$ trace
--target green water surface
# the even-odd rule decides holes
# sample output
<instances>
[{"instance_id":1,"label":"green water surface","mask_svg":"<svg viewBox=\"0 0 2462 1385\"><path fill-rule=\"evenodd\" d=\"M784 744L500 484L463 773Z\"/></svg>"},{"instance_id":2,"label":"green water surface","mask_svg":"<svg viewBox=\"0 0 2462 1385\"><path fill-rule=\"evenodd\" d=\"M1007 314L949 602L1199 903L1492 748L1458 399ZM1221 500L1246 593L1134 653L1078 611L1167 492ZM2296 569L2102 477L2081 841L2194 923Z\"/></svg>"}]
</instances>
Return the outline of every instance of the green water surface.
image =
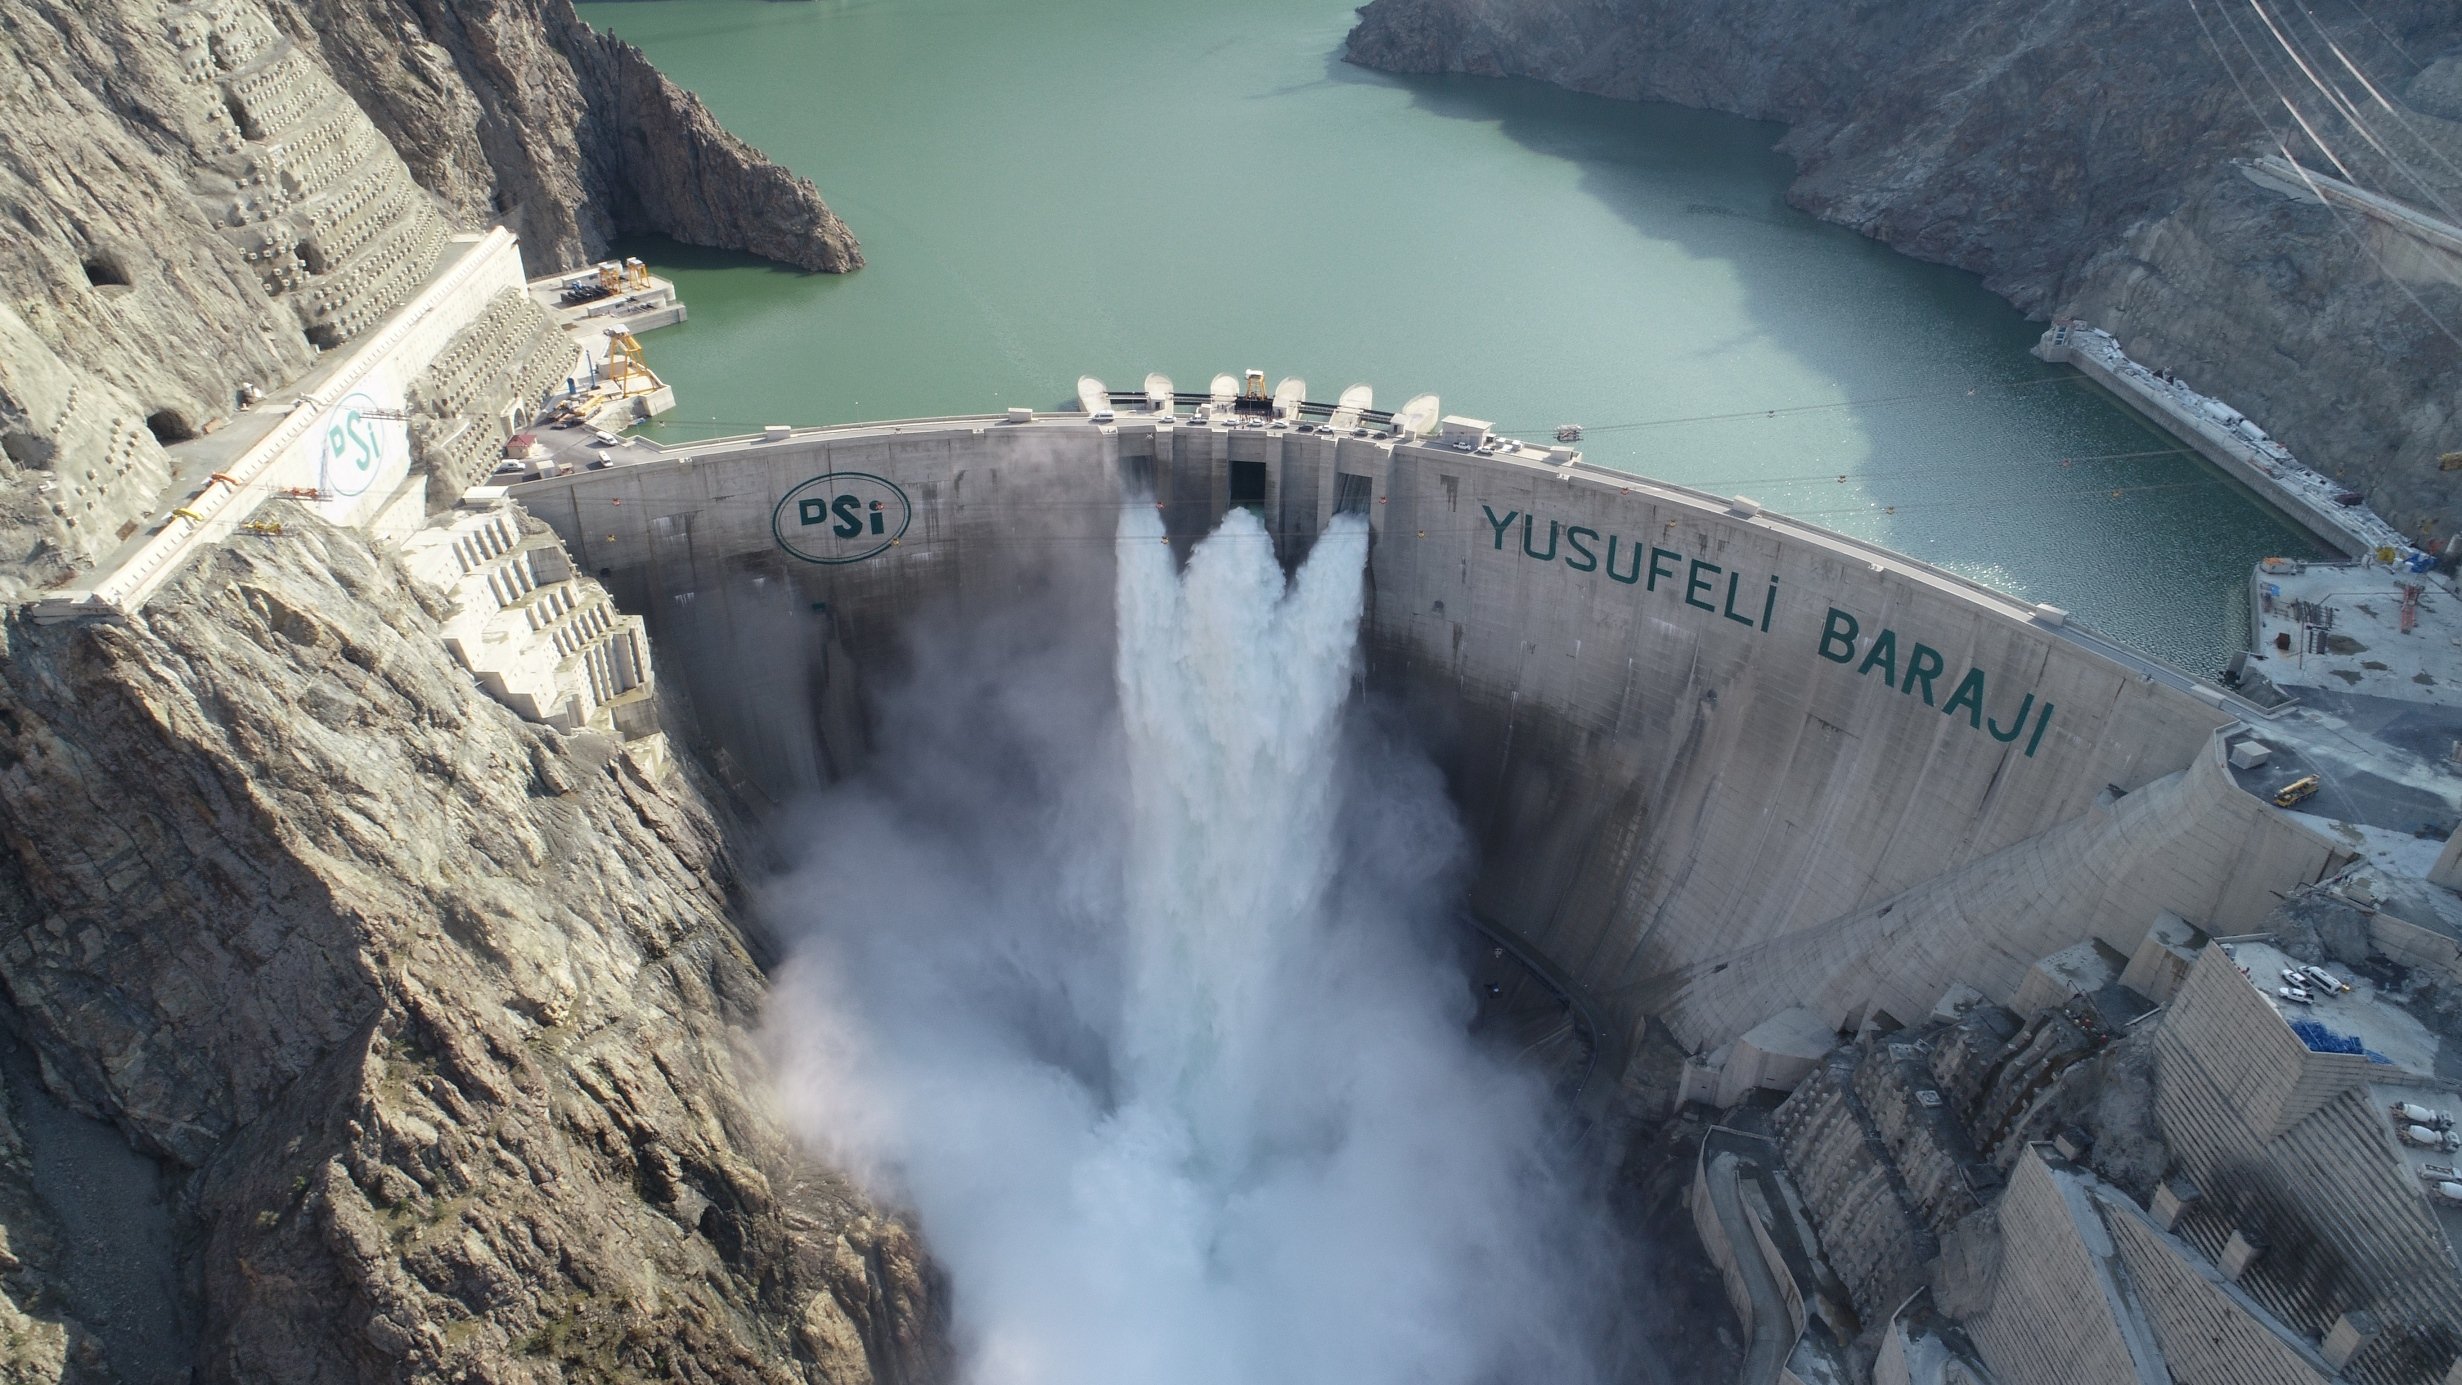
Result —
<instances>
[{"instance_id":1,"label":"green water surface","mask_svg":"<svg viewBox=\"0 0 2462 1385\"><path fill-rule=\"evenodd\" d=\"M581 5L587 20L636 43L738 133L815 182L860 238L870 266L853 276L806 275L658 240L629 247L678 281L693 316L645 343L682 402L653 432L674 439L809 423L1064 405L1081 373L1129 390L1158 369L1189 390L1244 366L1304 377L1319 400L1364 380L1387 408L1422 390L1522 437L1579 421L1591 461L1732 494L1911 553L2029 600L2055 602L2139 649L2209 673L2244 639L2246 574L2260 556L2315 550L2281 518L2074 374L2025 355L2040 330L1965 274L1916 262L1787 207L1778 126L1664 106L1612 102L1512 80L1384 77L1337 61L1352 10L1340 0L1258 0L1238 6L1103 0L667 0Z\"/></svg>"}]
</instances>

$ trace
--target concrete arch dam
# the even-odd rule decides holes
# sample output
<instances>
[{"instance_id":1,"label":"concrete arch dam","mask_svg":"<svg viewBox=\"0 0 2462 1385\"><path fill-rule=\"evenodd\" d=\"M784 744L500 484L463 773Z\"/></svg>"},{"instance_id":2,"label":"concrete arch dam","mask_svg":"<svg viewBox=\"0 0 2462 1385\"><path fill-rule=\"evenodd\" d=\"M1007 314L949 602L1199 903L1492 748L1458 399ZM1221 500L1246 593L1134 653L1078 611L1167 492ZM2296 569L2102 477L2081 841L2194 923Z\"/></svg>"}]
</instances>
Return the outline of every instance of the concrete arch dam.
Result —
<instances>
[{"instance_id":1,"label":"concrete arch dam","mask_svg":"<svg viewBox=\"0 0 2462 1385\"><path fill-rule=\"evenodd\" d=\"M988 416L792 431L710 442L514 490L650 629L723 773L777 796L836 776L866 756L862 691L915 619L953 604L1056 622L1108 607L1114 519L1124 483L1153 493L1183 551L1236 501L1257 507L1286 565L1300 558L1337 509L1364 509L1373 527L1363 668L1370 688L1402 706L1446 775L1479 854L1471 906L1546 960L1620 1042L1646 1017L1663 1019L1692 1051L1711 1051L1791 1006L1845 1028L1877 1015L1919 1019L1958 981L2006 1000L2035 959L2093 936L2126 953L2164 909L2204 925L2263 916L2275 892L2318 877L2332 848L2232 784L2220 757L2233 706L2059 618L1903 556L1730 501L1469 433L1396 439L1125 414L1106 424L1073 413L1018 421Z\"/></svg>"}]
</instances>

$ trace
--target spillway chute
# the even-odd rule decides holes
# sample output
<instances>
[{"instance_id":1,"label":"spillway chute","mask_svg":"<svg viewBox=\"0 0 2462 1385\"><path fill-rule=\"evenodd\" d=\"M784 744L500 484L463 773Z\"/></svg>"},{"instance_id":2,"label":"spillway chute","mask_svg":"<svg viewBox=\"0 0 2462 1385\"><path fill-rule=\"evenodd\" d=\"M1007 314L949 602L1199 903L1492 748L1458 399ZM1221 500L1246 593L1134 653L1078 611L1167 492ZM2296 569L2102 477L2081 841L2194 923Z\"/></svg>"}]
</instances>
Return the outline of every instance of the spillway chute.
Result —
<instances>
[{"instance_id":1,"label":"spillway chute","mask_svg":"<svg viewBox=\"0 0 2462 1385\"><path fill-rule=\"evenodd\" d=\"M1344 390L1339 397L1336 408L1328 422L1337 431L1348 431L1359 426L1361 415L1373 404L1373 391L1367 383L1356 383Z\"/></svg>"},{"instance_id":2,"label":"spillway chute","mask_svg":"<svg viewBox=\"0 0 2462 1385\"><path fill-rule=\"evenodd\" d=\"M1393 429L1399 437L1423 437L1434 431L1439 420L1441 404L1438 395L1422 394L1412 398L1393 417Z\"/></svg>"},{"instance_id":3,"label":"spillway chute","mask_svg":"<svg viewBox=\"0 0 2462 1385\"><path fill-rule=\"evenodd\" d=\"M1146 375L1144 383L1145 395L1149 409L1158 414L1170 414L1174 408L1173 383L1167 375L1157 372Z\"/></svg>"}]
</instances>

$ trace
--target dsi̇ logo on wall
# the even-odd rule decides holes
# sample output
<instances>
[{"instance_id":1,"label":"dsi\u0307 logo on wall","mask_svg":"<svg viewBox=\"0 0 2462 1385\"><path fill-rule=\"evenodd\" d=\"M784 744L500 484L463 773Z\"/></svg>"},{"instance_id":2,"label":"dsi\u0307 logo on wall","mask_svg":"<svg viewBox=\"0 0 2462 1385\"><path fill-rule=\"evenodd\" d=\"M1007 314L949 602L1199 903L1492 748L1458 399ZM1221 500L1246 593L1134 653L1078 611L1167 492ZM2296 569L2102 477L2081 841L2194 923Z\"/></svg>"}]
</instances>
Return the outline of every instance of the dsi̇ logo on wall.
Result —
<instances>
[{"instance_id":1,"label":"dsi\u0307 logo on wall","mask_svg":"<svg viewBox=\"0 0 2462 1385\"><path fill-rule=\"evenodd\" d=\"M320 488L336 497L355 497L367 491L383 469L386 458L387 431L370 415L382 407L368 395L356 393L346 397L328 414L322 435L318 474Z\"/></svg>"},{"instance_id":2,"label":"dsi\u0307 logo on wall","mask_svg":"<svg viewBox=\"0 0 2462 1385\"><path fill-rule=\"evenodd\" d=\"M830 473L807 481L787 493L773 513L773 532L781 549L801 559L818 564L847 564L874 557L898 541L912 520L912 505L904 492L889 480L866 472Z\"/></svg>"}]
</instances>

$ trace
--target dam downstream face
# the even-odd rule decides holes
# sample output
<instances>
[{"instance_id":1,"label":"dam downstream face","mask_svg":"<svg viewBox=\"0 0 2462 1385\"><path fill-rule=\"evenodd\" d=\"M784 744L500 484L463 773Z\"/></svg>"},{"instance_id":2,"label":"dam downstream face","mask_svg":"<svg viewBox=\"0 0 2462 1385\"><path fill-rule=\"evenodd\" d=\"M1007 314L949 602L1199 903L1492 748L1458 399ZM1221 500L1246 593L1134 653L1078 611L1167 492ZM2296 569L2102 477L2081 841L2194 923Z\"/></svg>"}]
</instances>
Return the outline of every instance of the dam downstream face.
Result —
<instances>
[{"instance_id":1,"label":"dam downstream face","mask_svg":"<svg viewBox=\"0 0 2462 1385\"><path fill-rule=\"evenodd\" d=\"M764 912L795 941L771 1014L789 1105L807 1135L915 1207L950 1283L962 1378L987 1384L1586 1381L1631 1374L1600 1336L1601 1294L1619 1268L1548 1136L1547 1100L1534 1079L1471 1048L1463 978L1444 961L1442 925L1458 885L1462 842L1432 768L1355 724L1352 694L1367 538L1356 518L1337 520L1288 587L1259 522L1235 510L1180 568L1151 505L1122 512L1112 592L1058 586L1078 625L919 626L904 672L880 699L875 763L804 807L786 835L807 854L768 894Z\"/></svg>"},{"instance_id":2,"label":"dam downstream face","mask_svg":"<svg viewBox=\"0 0 2462 1385\"><path fill-rule=\"evenodd\" d=\"M2079 616L2188 669L2211 673L2246 639L2238 604L2258 557L2309 552L2305 539L2073 376L2024 355L2039 329L1964 275L1920 264L1786 207L1776 126L1486 80L1396 80L1338 63L1349 0L1274 0L1237 8L1074 0L1025 7L905 0L860 6L676 0L659 5L584 4L589 21L635 42L755 144L814 179L863 240L870 266L854 276L798 276L665 244L633 247L680 282L693 318L646 343L682 402L663 437L751 432L770 422L817 423L1062 405L1081 371L1126 388L1159 369L1189 388L1244 365L1305 377L1320 398L1365 379L1389 408L1420 389L1526 439L1578 420L1591 461L1734 495L1878 542Z\"/></svg>"}]
</instances>

